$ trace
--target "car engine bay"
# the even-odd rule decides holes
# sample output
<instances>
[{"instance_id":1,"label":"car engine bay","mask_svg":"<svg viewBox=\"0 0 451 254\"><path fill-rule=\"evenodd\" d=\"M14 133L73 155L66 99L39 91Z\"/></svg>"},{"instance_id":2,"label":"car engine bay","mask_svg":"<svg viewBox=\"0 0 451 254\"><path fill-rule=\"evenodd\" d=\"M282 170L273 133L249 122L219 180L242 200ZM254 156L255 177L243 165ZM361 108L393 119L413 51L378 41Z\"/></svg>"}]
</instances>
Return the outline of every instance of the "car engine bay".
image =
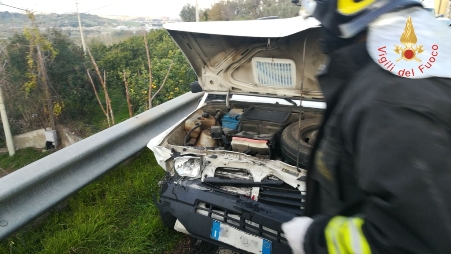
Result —
<instances>
[{"instance_id":1,"label":"car engine bay","mask_svg":"<svg viewBox=\"0 0 451 254\"><path fill-rule=\"evenodd\" d=\"M321 112L304 110L300 111L299 107L258 104L238 103L227 106L222 102L211 102L194 112L172 130L165 138L160 146L170 150L172 160L166 160L166 170L172 175L176 174L191 179L200 179L205 186L235 194L241 195L260 202L281 207L285 210L298 215L302 214L305 188L305 168L308 162L309 153L314 141L321 117Z\"/></svg>"}]
</instances>

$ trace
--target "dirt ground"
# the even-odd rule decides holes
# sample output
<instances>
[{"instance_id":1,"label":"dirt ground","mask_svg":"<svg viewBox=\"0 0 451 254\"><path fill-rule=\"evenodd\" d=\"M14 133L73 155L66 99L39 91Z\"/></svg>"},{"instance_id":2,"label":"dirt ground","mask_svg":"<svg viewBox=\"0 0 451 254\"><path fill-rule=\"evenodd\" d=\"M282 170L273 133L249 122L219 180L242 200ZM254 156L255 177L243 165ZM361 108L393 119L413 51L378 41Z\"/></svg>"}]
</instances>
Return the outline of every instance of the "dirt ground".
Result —
<instances>
[{"instance_id":1,"label":"dirt ground","mask_svg":"<svg viewBox=\"0 0 451 254\"><path fill-rule=\"evenodd\" d=\"M8 172L8 171L1 168L0 169L0 177L1 179L4 175L5 176L11 172Z\"/></svg>"}]
</instances>

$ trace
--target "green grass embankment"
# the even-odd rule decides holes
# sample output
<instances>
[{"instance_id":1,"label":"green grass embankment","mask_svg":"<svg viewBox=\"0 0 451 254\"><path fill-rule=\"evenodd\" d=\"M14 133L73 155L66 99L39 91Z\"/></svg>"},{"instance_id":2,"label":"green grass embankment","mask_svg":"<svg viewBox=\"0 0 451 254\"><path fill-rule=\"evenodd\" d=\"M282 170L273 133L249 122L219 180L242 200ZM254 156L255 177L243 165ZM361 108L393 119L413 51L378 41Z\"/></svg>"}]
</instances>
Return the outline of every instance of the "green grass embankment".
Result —
<instances>
[{"instance_id":1,"label":"green grass embankment","mask_svg":"<svg viewBox=\"0 0 451 254\"><path fill-rule=\"evenodd\" d=\"M102 111L97 102L85 117L83 121L78 123L85 126L79 128L85 128L83 136L87 137L108 128L107 119L105 115ZM112 104L113 112L115 119L115 125L130 118L127 103L125 98L121 89L109 89L108 91L110 99ZM106 109L105 101L103 91L99 91L99 97L105 109Z\"/></svg>"},{"instance_id":2,"label":"green grass embankment","mask_svg":"<svg viewBox=\"0 0 451 254\"><path fill-rule=\"evenodd\" d=\"M17 253L53 253L57 254L66 253L98 254L103 253L173 253L181 251L173 248L180 249L180 241L187 242L186 236L164 227L159 217L159 213L152 200L152 196L158 193L158 182L162 177L164 172L157 164L150 150L145 149L137 158L130 162L119 166L86 187L68 200L68 204L61 210L52 212L43 222L25 229L5 240L0 245L0 253L4 254Z\"/></svg>"},{"instance_id":3,"label":"green grass embankment","mask_svg":"<svg viewBox=\"0 0 451 254\"><path fill-rule=\"evenodd\" d=\"M1 173L10 173L29 164L46 156L51 153L47 152L41 152L43 151L31 148L25 148L27 149L16 150L14 156L10 157L8 153L0 154L0 167L2 171Z\"/></svg>"}]
</instances>

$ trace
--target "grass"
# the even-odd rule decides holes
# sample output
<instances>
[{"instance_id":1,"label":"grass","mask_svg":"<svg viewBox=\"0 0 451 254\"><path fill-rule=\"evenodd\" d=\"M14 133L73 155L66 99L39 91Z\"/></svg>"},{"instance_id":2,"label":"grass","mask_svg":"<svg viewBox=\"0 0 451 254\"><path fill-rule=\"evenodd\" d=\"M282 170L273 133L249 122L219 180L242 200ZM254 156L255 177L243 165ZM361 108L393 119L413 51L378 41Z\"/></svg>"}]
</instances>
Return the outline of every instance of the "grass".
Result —
<instances>
[{"instance_id":1,"label":"grass","mask_svg":"<svg viewBox=\"0 0 451 254\"><path fill-rule=\"evenodd\" d=\"M84 136L86 137L94 134L108 128L108 125L106 117L97 102L96 102L95 106L91 109L91 111L85 118L83 122L90 123L90 126L84 126L86 129ZM125 98L121 89L109 89L108 92L111 101L116 124L129 119L128 106ZM102 102L105 101L103 92L99 91L99 97Z\"/></svg>"},{"instance_id":2,"label":"grass","mask_svg":"<svg viewBox=\"0 0 451 254\"><path fill-rule=\"evenodd\" d=\"M119 89L117 88L115 89L111 89L111 91L108 91L112 103L112 107L114 111L115 120L116 124L121 122L130 118L128 110L128 107L126 99L124 94L123 89Z\"/></svg>"},{"instance_id":3,"label":"grass","mask_svg":"<svg viewBox=\"0 0 451 254\"><path fill-rule=\"evenodd\" d=\"M17 150L14 155L15 156L10 157L8 153L4 154L0 154L0 168L4 170L9 173L13 171L23 167L27 165L48 155L50 153L48 152L42 152L42 150L38 150L31 148L27 148L25 149Z\"/></svg>"},{"instance_id":4,"label":"grass","mask_svg":"<svg viewBox=\"0 0 451 254\"><path fill-rule=\"evenodd\" d=\"M164 227L159 217L158 210L154 204L151 197L159 192L158 182L162 177L164 172L157 164L150 150L144 149L138 157L130 162L119 166L92 183L70 198L67 205L61 210L52 212L44 222L35 226L27 228L3 241L0 245L0 253L69 253L73 254L80 253L87 254L96 253L173 253L180 249L180 241L186 241L186 236Z\"/></svg>"}]
</instances>

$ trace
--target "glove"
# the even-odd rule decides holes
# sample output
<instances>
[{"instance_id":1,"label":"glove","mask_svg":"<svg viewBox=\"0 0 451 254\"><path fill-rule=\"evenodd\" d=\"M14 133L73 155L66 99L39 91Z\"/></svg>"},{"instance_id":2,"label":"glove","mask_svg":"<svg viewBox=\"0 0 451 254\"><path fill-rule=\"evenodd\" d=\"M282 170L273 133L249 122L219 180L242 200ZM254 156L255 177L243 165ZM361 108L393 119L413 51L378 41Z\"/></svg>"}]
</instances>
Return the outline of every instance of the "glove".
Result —
<instances>
[{"instance_id":1,"label":"glove","mask_svg":"<svg viewBox=\"0 0 451 254\"><path fill-rule=\"evenodd\" d=\"M281 225L283 231L290 247L291 247L293 254L305 254L304 247L303 249L304 238L308 228L312 224L313 220L309 217L296 217L291 220Z\"/></svg>"},{"instance_id":2,"label":"glove","mask_svg":"<svg viewBox=\"0 0 451 254\"><path fill-rule=\"evenodd\" d=\"M316 1L308 0L302 0L302 4L301 4L304 9L309 15L313 15L314 12L316 7Z\"/></svg>"}]
</instances>

